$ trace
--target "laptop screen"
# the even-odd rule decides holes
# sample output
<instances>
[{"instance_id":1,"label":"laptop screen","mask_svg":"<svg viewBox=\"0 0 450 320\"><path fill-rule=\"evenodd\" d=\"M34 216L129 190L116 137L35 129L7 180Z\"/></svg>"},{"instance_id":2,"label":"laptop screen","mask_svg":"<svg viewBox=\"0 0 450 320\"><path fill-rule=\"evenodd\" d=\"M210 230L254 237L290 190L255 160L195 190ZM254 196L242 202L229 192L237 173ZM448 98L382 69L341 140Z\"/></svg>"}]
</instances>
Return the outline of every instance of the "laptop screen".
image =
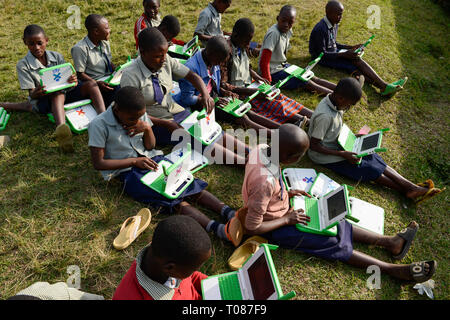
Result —
<instances>
[{"instance_id":1,"label":"laptop screen","mask_svg":"<svg viewBox=\"0 0 450 320\"><path fill-rule=\"evenodd\" d=\"M253 264L247 270L252 289L253 295L255 300L267 300L270 296L274 294L275 290L268 264L266 261L265 255L261 254Z\"/></svg>"},{"instance_id":2,"label":"laptop screen","mask_svg":"<svg viewBox=\"0 0 450 320\"><path fill-rule=\"evenodd\" d=\"M343 188L342 190L338 192L332 196L328 198L327 199L328 216L330 221L347 210L346 206L346 202Z\"/></svg>"},{"instance_id":3,"label":"laptop screen","mask_svg":"<svg viewBox=\"0 0 450 320\"><path fill-rule=\"evenodd\" d=\"M370 149L377 147L379 138L379 134L377 134L364 138L361 146L361 151L367 150Z\"/></svg>"}]
</instances>

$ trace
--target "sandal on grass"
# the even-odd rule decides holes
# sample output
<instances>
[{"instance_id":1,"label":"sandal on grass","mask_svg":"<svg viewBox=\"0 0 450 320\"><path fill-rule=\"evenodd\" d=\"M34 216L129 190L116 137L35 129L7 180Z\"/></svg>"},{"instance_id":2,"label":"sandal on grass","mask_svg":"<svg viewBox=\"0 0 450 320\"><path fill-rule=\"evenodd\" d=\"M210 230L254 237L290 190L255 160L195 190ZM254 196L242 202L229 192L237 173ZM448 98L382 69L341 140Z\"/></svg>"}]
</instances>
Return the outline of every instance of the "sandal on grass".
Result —
<instances>
[{"instance_id":1,"label":"sandal on grass","mask_svg":"<svg viewBox=\"0 0 450 320\"><path fill-rule=\"evenodd\" d=\"M269 242L267 240L259 236L253 236L248 238L244 243L235 250L228 260L228 264L232 270L237 270L242 267L249 257L253 255L259 248L260 244Z\"/></svg>"},{"instance_id":2,"label":"sandal on grass","mask_svg":"<svg viewBox=\"0 0 450 320\"><path fill-rule=\"evenodd\" d=\"M401 232L397 233L397 235L405 240L405 242L401 252L397 255L392 256L395 260L399 260L403 259L406 255L409 249L418 230L419 224L415 224L418 226L414 227L410 227L410 225L414 222L411 222L406 229L402 230Z\"/></svg>"},{"instance_id":3,"label":"sandal on grass","mask_svg":"<svg viewBox=\"0 0 450 320\"><path fill-rule=\"evenodd\" d=\"M150 209L144 208L139 211L137 215L129 218L125 220L121 227L119 234L114 240L113 245L117 250L122 250L128 247L149 225L151 220L151 214Z\"/></svg>"},{"instance_id":4,"label":"sandal on grass","mask_svg":"<svg viewBox=\"0 0 450 320\"><path fill-rule=\"evenodd\" d=\"M244 234L242 225L238 218L235 216L226 223L225 228L225 232L228 239L228 240L232 242L235 247L239 246L242 240Z\"/></svg>"},{"instance_id":5,"label":"sandal on grass","mask_svg":"<svg viewBox=\"0 0 450 320\"><path fill-rule=\"evenodd\" d=\"M434 188L430 188L423 196L419 197L415 200L416 205L417 205L429 199L430 199L436 195L442 192L445 188L444 189Z\"/></svg>"},{"instance_id":6,"label":"sandal on grass","mask_svg":"<svg viewBox=\"0 0 450 320\"><path fill-rule=\"evenodd\" d=\"M424 261L413 263L410 266L410 274L415 282L420 283L428 281L434 274L436 270L437 266L437 261L433 260L429 260L431 261ZM429 267L429 271L425 274L425 267L426 263Z\"/></svg>"}]
</instances>

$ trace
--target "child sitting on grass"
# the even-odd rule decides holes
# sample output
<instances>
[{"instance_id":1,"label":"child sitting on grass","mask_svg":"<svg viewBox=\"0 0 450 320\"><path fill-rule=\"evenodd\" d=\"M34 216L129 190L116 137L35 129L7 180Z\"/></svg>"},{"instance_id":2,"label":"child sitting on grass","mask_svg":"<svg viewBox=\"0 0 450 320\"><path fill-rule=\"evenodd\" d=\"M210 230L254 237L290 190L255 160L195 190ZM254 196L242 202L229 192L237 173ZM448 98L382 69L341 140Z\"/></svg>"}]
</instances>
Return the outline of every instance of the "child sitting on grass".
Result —
<instances>
[{"instance_id":1,"label":"child sitting on grass","mask_svg":"<svg viewBox=\"0 0 450 320\"><path fill-rule=\"evenodd\" d=\"M209 39L215 36L224 35L230 35L230 33L222 31L221 26L221 15L231 6L232 0L214 0L199 14L197 25L194 32L194 36L197 35L202 42L205 47Z\"/></svg>"},{"instance_id":2,"label":"child sitting on grass","mask_svg":"<svg viewBox=\"0 0 450 320\"><path fill-rule=\"evenodd\" d=\"M85 20L85 27L88 33L86 36L72 47L71 52L72 58L74 62L74 67L77 73L78 78L83 81L92 81L96 82L100 89L106 106L109 106L114 99L115 93L119 87L114 87L101 80L113 73L116 68L112 61L112 55L109 40L111 32L108 21L105 17L97 14L89 14Z\"/></svg>"},{"instance_id":3,"label":"child sitting on grass","mask_svg":"<svg viewBox=\"0 0 450 320\"><path fill-rule=\"evenodd\" d=\"M150 244L141 250L130 268L122 279L113 296L112 300L202 300L201 280L208 277L204 274L198 271L202 264L210 258L212 249L210 238L197 222L186 216L174 215L161 221L156 227Z\"/></svg>"},{"instance_id":4,"label":"child sitting on grass","mask_svg":"<svg viewBox=\"0 0 450 320\"><path fill-rule=\"evenodd\" d=\"M161 207L166 211L172 212L173 208L181 214L190 216L198 222L209 232L214 232L220 239L227 239L237 244L234 232L240 228L239 222L235 219L231 220L226 218L235 212L210 193L205 190L207 183L197 178L177 199L169 199L143 184L140 179L151 170L156 170L161 159L171 162L163 156L161 151L154 149L156 140L152 130L152 122L146 113L144 96L137 88L129 87L122 87L117 93L115 102L102 114L97 117L88 126L89 140L89 146L93 165L96 170L100 170L105 180L109 180L117 176L123 184L125 192L137 201L152 205L157 208ZM228 222L226 226L210 219L185 200L191 199L217 213L221 214Z\"/></svg>"},{"instance_id":5,"label":"child sitting on grass","mask_svg":"<svg viewBox=\"0 0 450 320\"><path fill-rule=\"evenodd\" d=\"M356 181L372 181L398 191L413 200L420 200L425 197L429 198L442 191L435 188L431 180L427 180L428 188L423 186L417 185L406 179L386 164L377 153L363 157L360 164L360 158L355 157L355 153L344 150L338 143L338 138L343 125L343 117L344 113L361 100L362 92L359 82L353 78L345 78L340 80L336 88L332 94L326 96L319 104L315 110L311 118L308 134L311 140L311 145L308 155L313 162L321 164L337 173L345 176Z\"/></svg>"},{"instance_id":6,"label":"child sitting on grass","mask_svg":"<svg viewBox=\"0 0 450 320\"><path fill-rule=\"evenodd\" d=\"M364 269L371 265L377 265L384 272L395 278L420 282L424 282L431 278L436 269L437 262L433 260L408 265L387 263L353 249L353 243L357 242L381 246L393 255L397 259L403 258L410 246L418 227L417 223L411 222L408 226L406 231L393 236L385 236L374 233L353 225L344 220L339 223L337 236L327 236L299 231L295 225L299 223L306 225L310 222L310 217L304 214L302 209L294 210L290 205L289 199L294 196L309 196L304 190L293 190L287 191L282 181L280 164L271 162L273 148L261 145L251 151L245 171L242 192L245 207L235 212L244 228L244 233L251 235L259 235L265 238L271 243L290 249L296 250L330 260L337 260ZM309 140L307 134L300 128L292 124L282 124L279 129L279 162L285 165L296 164L309 149Z\"/></svg>"},{"instance_id":7,"label":"child sitting on grass","mask_svg":"<svg viewBox=\"0 0 450 320\"><path fill-rule=\"evenodd\" d=\"M46 93L44 88L40 83L41 78L39 74L40 70L65 63L63 56L57 52L46 50L49 39L42 28L37 25L28 25L24 30L23 37L23 41L29 50L26 56L18 62L16 68L21 89L29 91L29 98L27 102L19 103L13 103L5 102L0 104L5 110L20 111L34 111L43 114L53 113L56 124L55 136L58 143L63 152L73 152L73 142L71 130L65 122L65 115L64 104L78 101L83 99L90 98L97 113L103 112L105 108L100 90L96 83L92 81L88 81L84 82L78 81L76 75L72 75L67 82L73 83L77 83L76 87L51 93Z\"/></svg>"},{"instance_id":8,"label":"child sitting on grass","mask_svg":"<svg viewBox=\"0 0 450 320\"><path fill-rule=\"evenodd\" d=\"M170 92L173 87L173 78L184 79L193 85L201 94L198 99L198 105L205 109L210 114L214 107L214 102L201 78L195 73L175 59L167 55L168 45L166 38L157 28L146 28L139 34L140 48L140 56L128 67L124 70L121 80L121 85L136 87L143 93L148 114L154 125L153 130L155 134L157 145L162 146L176 144L180 141L172 141L172 133L178 129L183 129L177 132L190 136L179 124L191 114L189 110L185 109L174 101ZM234 152L235 147L239 150L248 150L245 145L230 135L224 134L219 137L204 150L207 155L231 165L245 166L245 155L239 155ZM196 147L197 143L191 144Z\"/></svg>"},{"instance_id":9,"label":"child sitting on grass","mask_svg":"<svg viewBox=\"0 0 450 320\"><path fill-rule=\"evenodd\" d=\"M297 11L293 6L287 5L282 7L277 18L277 23L269 28L264 38L258 62L259 70L260 75L274 85L279 81L284 79L290 75L283 70L291 65L287 62L287 52L290 47L290 38L293 36L292 27L296 21ZM292 90L302 88L312 92L316 92L320 94L329 94L335 88L335 84L314 76L306 82L294 77L282 86L282 88Z\"/></svg>"},{"instance_id":10,"label":"child sitting on grass","mask_svg":"<svg viewBox=\"0 0 450 320\"><path fill-rule=\"evenodd\" d=\"M250 19L246 18L242 18L237 20L233 28L232 34L228 42L230 46L231 50L229 58L225 66L222 66L221 74L222 78L221 85L221 91L239 95L243 101L247 96L255 93L258 89L246 88L253 80L265 83L269 82L257 74L251 67L247 51L254 34L254 26ZM251 119L268 128L278 128L280 124L285 123L307 124L305 117L309 118L313 112L294 100L280 93L277 97L270 101L263 97L257 96L250 101L252 108L247 114ZM264 122L260 122L254 119L254 115L268 120Z\"/></svg>"},{"instance_id":11,"label":"child sitting on grass","mask_svg":"<svg viewBox=\"0 0 450 320\"><path fill-rule=\"evenodd\" d=\"M337 40L338 25L342 18L344 7L339 1L329 1L326 6L326 15L313 29L310 35L309 44L309 51L314 60L321 52L325 53L319 63L324 66L342 70L350 73L358 79L363 75L365 81L379 88L382 95L391 95L402 89L407 80L407 77L389 84L380 77L366 61L362 60L360 53L355 53L355 50L359 48L362 44L354 45L354 46L339 44ZM344 48L343 52L338 52Z\"/></svg>"}]
</instances>

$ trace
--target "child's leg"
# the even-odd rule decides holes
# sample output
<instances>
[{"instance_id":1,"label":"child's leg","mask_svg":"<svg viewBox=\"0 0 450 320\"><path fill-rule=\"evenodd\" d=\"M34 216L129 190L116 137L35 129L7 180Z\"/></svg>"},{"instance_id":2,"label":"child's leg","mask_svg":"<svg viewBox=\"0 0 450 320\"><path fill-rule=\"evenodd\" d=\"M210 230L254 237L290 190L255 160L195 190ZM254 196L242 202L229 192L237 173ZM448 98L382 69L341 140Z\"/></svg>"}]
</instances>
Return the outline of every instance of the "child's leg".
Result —
<instances>
[{"instance_id":1,"label":"child's leg","mask_svg":"<svg viewBox=\"0 0 450 320\"><path fill-rule=\"evenodd\" d=\"M316 93L325 95L329 94L333 92L333 90L328 88L327 87L313 81L313 80L315 77L308 81L304 87L306 89L309 91Z\"/></svg>"},{"instance_id":2,"label":"child's leg","mask_svg":"<svg viewBox=\"0 0 450 320\"><path fill-rule=\"evenodd\" d=\"M235 211L208 191L204 190L203 191L191 197L195 199L196 203L205 207L219 214L227 221L234 217Z\"/></svg>"},{"instance_id":3,"label":"child's leg","mask_svg":"<svg viewBox=\"0 0 450 320\"><path fill-rule=\"evenodd\" d=\"M6 110L17 111L24 111L31 112L32 110L32 105L28 102L15 103L5 102L0 102L0 107L2 107Z\"/></svg>"},{"instance_id":4,"label":"child's leg","mask_svg":"<svg viewBox=\"0 0 450 320\"><path fill-rule=\"evenodd\" d=\"M314 76L314 77L311 78L310 81L312 80L315 83L321 86L331 90L332 92L336 88L336 84L333 83L328 81Z\"/></svg>"},{"instance_id":5,"label":"child's leg","mask_svg":"<svg viewBox=\"0 0 450 320\"><path fill-rule=\"evenodd\" d=\"M387 83L382 79L381 78L369 64L362 59L358 59L353 62L354 64L369 82L378 88L382 91L386 90Z\"/></svg>"},{"instance_id":6,"label":"child's leg","mask_svg":"<svg viewBox=\"0 0 450 320\"><path fill-rule=\"evenodd\" d=\"M425 187L421 187L413 183L402 176L389 166L387 166L381 177L374 181L378 183L396 190L406 195L409 199L414 199L423 195L429 190Z\"/></svg>"},{"instance_id":7,"label":"child's leg","mask_svg":"<svg viewBox=\"0 0 450 320\"><path fill-rule=\"evenodd\" d=\"M248 146L240 141L234 137L224 133L220 139L215 143L211 151L211 155L213 158L220 157L219 160L224 164L236 165L241 167L245 167L246 159L249 152ZM239 154L236 154L234 150L238 150Z\"/></svg>"},{"instance_id":8,"label":"child's leg","mask_svg":"<svg viewBox=\"0 0 450 320\"><path fill-rule=\"evenodd\" d=\"M87 81L82 83L84 84L81 87L81 93L83 97L89 97L92 101L93 106L97 112L99 114L105 111L105 105L100 89L95 81Z\"/></svg>"},{"instance_id":9,"label":"child's leg","mask_svg":"<svg viewBox=\"0 0 450 320\"><path fill-rule=\"evenodd\" d=\"M57 92L59 93L55 93L50 96L51 106L52 113L54 117L56 125L58 126L65 123L65 112L64 108L65 96L63 93Z\"/></svg>"},{"instance_id":10,"label":"child's leg","mask_svg":"<svg viewBox=\"0 0 450 320\"><path fill-rule=\"evenodd\" d=\"M251 118L247 116L248 112L247 114L240 118L235 118L237 119L235 122L246 129L249 128L256 130L258 132L260 132L260 130L265 131L267 137L270 137L271 135L271 130L270 130L266 127L250 119Z\"/></svg>"}]
</instances>

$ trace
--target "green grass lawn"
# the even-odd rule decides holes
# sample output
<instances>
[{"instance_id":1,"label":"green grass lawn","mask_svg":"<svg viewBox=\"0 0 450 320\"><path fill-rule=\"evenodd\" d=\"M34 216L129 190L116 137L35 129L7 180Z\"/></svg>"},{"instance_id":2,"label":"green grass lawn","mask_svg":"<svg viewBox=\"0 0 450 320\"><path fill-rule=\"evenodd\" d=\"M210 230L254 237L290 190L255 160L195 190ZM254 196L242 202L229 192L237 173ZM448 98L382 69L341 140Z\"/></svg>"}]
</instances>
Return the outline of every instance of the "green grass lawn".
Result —
<instances>
[{"instance_id":1,"label":"green grass lawn","mask_svg":"<svg viewBox=\"0 0 450 320\"><path fill-rule=\"evenodd\" d=\"M150 227L125 251L117 251L111 246L123 221L143 206L122 193L121 185L117 182L105 183L90 163L87 134L75 136L75 154L61 154L53 135L54 127L44 116L28 113L13 113L5 131L12 139L11 145L0 152L0 298L6 298L37 281L67 281L67 266L77 265L81 268L81 290L103 295L109 299L140 249L147 244L157 223L166 217L154 210ZM354 131L366 124L374 129L390 127L383 144L389 149L383 156L387 163L403 175L416 182L431 178L440 188L449 184L449 70L448 15L432 1L346 0L346 8L340 28L339 42L353 44L364 42L372 33L377 35L363 57L390 83L406 75L409 80L404 90L391 99L382 99L375 89L366 84L362 101L345 115L346 122ZM44 27L50 39L48 49L60 52L71 62L70 48L85 36L85 30L69 30L66 25L68 6L75 4L81 8L82 20L90 13L103 14L108 18L112 29L111 43L115 65L124 62L127 56L134 53L133 25L142 12L141 1L123 0L112 1L2 0L0 16L0 101L22 101L27 97L19 88L14 65L28 52L21 38L25 25L35 23ZM283 290L297 292L297 299L423 299L411 285L382 275L381 290L371 290L366 287L367 273L340 263L326 261L304 254L279 249L272 253ZM359 184L352 195L385 208L385 234L391 235L405 227L412 219L420 223L420 229L404 263L434 258L438 261L435 295L436 299L449 299L449 197L447 191L418 207L397 193L373 184ZM274 23L279 9L286 3L280 0L235 0L222 19L222 28L228 32L239 17L250 17L256 26L255 40L261 42L267 29ZM296 1L298 15L288 59L291 63L303 65L309 60L308 41L311 28L323 17L325 1ZM241 189L243 170L214 165L200 171L196 176L209 182L208 190L235 208L242 206ZM170 14L177 16L183 25L179 39L191 39L200 12L208 1L188 0L182 7L179 1L162 0L161 15ZM213 237L214 253L200 270L210 275L228 271L226 262L234 247ZM381 29L368 30L366 8L374 4L381 8ZM287 95L314 109L321 98L311 93L286 91ZM330 176L339 182L356 186L353 182L314 164L307 157L298 162L298 167L311 167ZM317 76L336 82L346 74L318 66L315 70ZM389 262L390 256L381 249L355 245L357 249ZM219 218L213 212L204 211L213 218Z\"/></svg>"}]
</instances>

